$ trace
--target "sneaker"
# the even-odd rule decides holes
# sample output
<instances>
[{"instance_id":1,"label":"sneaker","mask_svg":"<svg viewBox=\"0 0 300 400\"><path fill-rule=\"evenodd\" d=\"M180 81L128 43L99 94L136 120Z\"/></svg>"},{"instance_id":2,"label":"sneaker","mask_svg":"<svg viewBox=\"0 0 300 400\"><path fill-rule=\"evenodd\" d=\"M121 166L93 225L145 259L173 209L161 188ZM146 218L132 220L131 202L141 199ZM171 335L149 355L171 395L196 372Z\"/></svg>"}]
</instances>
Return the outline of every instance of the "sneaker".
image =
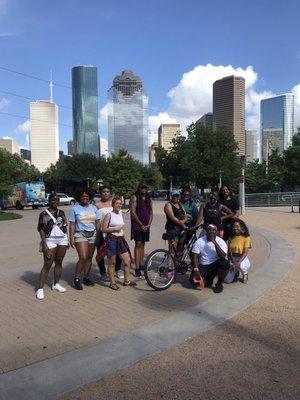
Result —
<instances>
[{"instance_id":1,"label":"sneaker","mask_svg":"<svg viewBox=\"0 0 300 400\"><path fill-rule=\"evenodd\" d=\"M123 270L118 270L116 273L117 278L122 279L124 279L124 274Z\"/></svg>"},{"instance_id":2,"label":"sneaker","mask_svg":"<svg viewBox=\"0 0 300 400\"><path fill-rule=\"evenodd\" d=\"M140 268L136 268L135 271L135 277L141 279L142 279L142 276Z\"/></svg>"},{"instance_id":3,"label":"sneaker","mask_svg":"<svg viewBox=\"0 0 300 400\"><path fill-rule=\"evenodd\" d=\"M244 273L243 273L242 277L242 281L243 283L247 283L248 279L248 273L246 272Z\"/></svg>"},{"instance_id":4,"label":"sneaker","mask_svg":"<svg viewBox=\"0 0 300 400\"><path fill-rule=\"evenodd\" d=\"M74 281L74 288L77 290L83 290L83 288L79 278L75 278Z\"/></svg>"},{"instance_id":5,"label":"sneaker","mask_svg":"<svg viewBox=\"0 0 300 400\"><path fill-rule=\"evenodd\" d=\"M215 294L216 293L221 293L223 290L223 285L221 282L220 284L216 284L216 285L213 290Z\"/></svg>"},{"instance_id":6,"label":"sneaker","mask_svg":"<svg viewBox=\"0 0 300 400\"><path fill-rule=\"evenodd\" d=\"M44 290L41 288L37 290L36 293L36 298L39 300L43 300L45 296L44 295Z\"/></svg>"},{"instance_id":7,"label":"sneaker","mask_svg":"<svg viewBox=\"0 0 300 400\"><path fill-rule=\"evenodd\" d=\"M101 275L101 280L104 282L109 282L109 279L107 273L105 273Z\"/></svg>"},{"instance_id":8,"label":"sneaker","mask_svg":"<svg viewBox=\"0 0 300 400\"><path fill-rule=\"evenodd\" d=\"M52 290L59 291L57 292L63 293L67 290L58 283L54 284L56 285L53 284L52 286Z\"/></svg>"},{"instance_id":9,"label":"sneaker","mask_svg":"<svg viewBox=\"0 0 300 400\"><path fill-rule=\"evenodd\" d=\"M96 284L88 277L84 277L83 280L83 284L87 286L93 286Z\"/></svg>"}]
</instances>

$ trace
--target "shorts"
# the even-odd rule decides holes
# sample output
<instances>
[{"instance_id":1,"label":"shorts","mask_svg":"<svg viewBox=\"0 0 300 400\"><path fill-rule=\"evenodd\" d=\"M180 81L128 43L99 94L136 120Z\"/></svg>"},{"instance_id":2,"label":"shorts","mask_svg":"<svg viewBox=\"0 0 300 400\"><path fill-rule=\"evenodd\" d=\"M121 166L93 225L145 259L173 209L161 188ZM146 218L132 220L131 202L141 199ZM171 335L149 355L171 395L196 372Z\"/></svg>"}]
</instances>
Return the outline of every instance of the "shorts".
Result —
<instances>
[{"instance_id":1,"label":"shorts","mask_svg":"<svg viewBox=\"0 0 300 400\"><path fill-rule=\"evenodd\" d=\"M75 243L84 242L88 242L88 244L95 244L97 236L97 231L95 230L94 234L90 237L85 237L83 233L79 231L74 234L74 237Z\"/></svg>"},{"instance_id":2,"label":"shorts","mask_svg":"<svg viewBox=\"0 0 300 400\"><path fill-rule=\"evenodd\" d=\"M166 232L166 236L168 241L177 240L184 240L185 236L185 233L182 233L183 231L179 229L175 228L171 228L173 229L167 229Z\"/></svg>"},{"instance_id":3,"label":"shorts","mask_svg":"<svg viewBox=\"0 0 300 400\"><path fill-rule=\"evenodd\" d=\"M68 236L66 235L63 237L52 237L46 238L46 244L48 248L48 249L52 249L57 247L58 246L68 246L69 242L68 240Z\"/></svg>"},{"instance_id":4,"label":"shorts","mask_svg":"<svg viewBox=\"0 0 300 400\"><path fill-rule=\"evenodd\" d=\"M126 247L126 244L125 239L121 241L118 241L117 237L115 238L111 238L108 243L107 248L107 252L108 256L115 256L118 254L123 254L128 252L128 247Z\"/></svg>"},{"instance_id":5,"label":"shorts","mask_svg":"<svg viewBox=\"0 0 300 400\"><path fill-rule=\"evenodd\" d=\"M148 231L136 230L131 232L131 240L133 240L136 242L143 242L141 243L149 242L150 234L150 229L146 230Z\"/></svg>"},{"instance_id":6,"label":"shorts","mask_svg":"<svg viewBox=\"0 0 300 400\"><path fill-rule=\"evenodd\" d=\"M232 265L229 271L224 280L225 283L232 283L235 277L235 275L239 270L235 265L239 258L240 257L233 256L232 259ZM250 261L248 257L244 257L246 258L242 261L240 270L244 273L247 272L250 267Z\"/></svg>"}]
</instances>

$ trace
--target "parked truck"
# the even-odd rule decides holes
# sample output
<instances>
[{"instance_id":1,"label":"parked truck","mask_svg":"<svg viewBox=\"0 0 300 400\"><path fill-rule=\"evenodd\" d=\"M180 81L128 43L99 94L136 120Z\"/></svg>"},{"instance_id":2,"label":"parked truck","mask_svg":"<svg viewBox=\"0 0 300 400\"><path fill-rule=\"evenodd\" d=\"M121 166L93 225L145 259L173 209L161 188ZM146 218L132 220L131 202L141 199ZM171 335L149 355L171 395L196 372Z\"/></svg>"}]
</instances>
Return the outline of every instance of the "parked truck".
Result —
<instances>
[{"instance_id":1,"label":"parked truck","mask_svg":"<svg viewBox=\"0 0 300 400\"><path fill-rule=\"evenodd\" d=\"M3 196L0 200L0 205L2 209L13 208L20 210L26 207L31 206L34 210L41 206L45 206L47 203L45 196L45 186L43 181L33 181L31 182L22 182L14 184L13 190L11 195Z\"/></svg>"}]
</instances>

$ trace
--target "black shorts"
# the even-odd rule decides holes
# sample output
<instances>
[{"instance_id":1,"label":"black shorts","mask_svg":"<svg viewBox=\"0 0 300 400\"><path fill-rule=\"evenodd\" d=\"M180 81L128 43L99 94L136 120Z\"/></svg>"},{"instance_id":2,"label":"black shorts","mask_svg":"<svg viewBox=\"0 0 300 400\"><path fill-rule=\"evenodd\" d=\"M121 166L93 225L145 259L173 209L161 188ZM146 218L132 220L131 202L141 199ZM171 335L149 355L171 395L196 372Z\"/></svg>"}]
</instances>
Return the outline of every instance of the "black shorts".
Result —
<instances>
[{"instance_id":1,"label":"black shorts","mask_svg":"<svg viewBox=\"0 0 300 400\"><path fill-rule=\"evenodd\" d=\"M230 266L229 261L221 258L210 264L206 265L202 265L198 268L200 268L200 274L205 282L205 286L208 286L212 284L214 279L218 274L218 270L221 269L225 270L229 270ZM190 276L190 281L193 285L194 284L193 279L194 273L193 270Z\"/></svg>"},{"instance_id":2,"label":"black shorts","mask_svg":"<svg viewBox=\"0 0 300 400\"><path fill-rule=\"evenodd\" d=\"M150 229L146 230L148 231L137 230L132 232L131 235L131 240L134 240L136 242L140 242L144 243L149 241L150 235Z\"/></svg>"}]
</instances>

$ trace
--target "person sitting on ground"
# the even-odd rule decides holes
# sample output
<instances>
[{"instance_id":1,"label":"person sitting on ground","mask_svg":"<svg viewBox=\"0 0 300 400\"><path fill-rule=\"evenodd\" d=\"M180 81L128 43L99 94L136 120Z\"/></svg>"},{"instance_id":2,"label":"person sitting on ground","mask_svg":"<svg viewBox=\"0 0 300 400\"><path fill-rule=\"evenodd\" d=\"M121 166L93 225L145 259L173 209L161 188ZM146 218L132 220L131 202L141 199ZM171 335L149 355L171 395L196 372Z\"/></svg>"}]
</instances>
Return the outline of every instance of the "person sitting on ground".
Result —
<instances>
[{"instance_id":1,"label":"person sitting on ground","mask_svg":"<svg viewBox=\"0 0 300 400\"><path fill-rule=\"evenodd\" d=\"M166 215L167 220L165 225L166 233L166 237L169 243L169 247L174 246L177 251L180 252L184 243L185 235L183 235L183 231L187 230L187 221L188 219L184 208L180 202L180 192L175 189L171 191L171 197L170 201L165 204L164 211Z\"/></svg>"},{"instance_id":2,"label":"person sitting on ground","mask_svg":"<svg viewBox=\"0 0 300 400\"><path fill-rule=\"evenodd\" d=\"M135 193L131 198L130 203L131 225L131 240L135 241L134 255L136 267L135 272L135 276L140 279L142 276L141 270L145 269L144 268L144 255L145 243L149 241L150 235L150 227L153 219L152 202L150 196L148 192L148 186L144 183L140 183Z\"/></svg>"},{"instance_id":3,"label":"person sitting on ground","mask_svg":"<svg viewBox=\"0 0 300 400\"><path fill-rule=\"evenodd\" d=\"M41 239L41 248L44 258L44 264L39 276L39 287L36 293L37 299L42 300L44 299L44 292L43 288L45 284L49 271L53 263L55 263L54 272L54 282L51 289L61 293L67 290L59 284L59 282L62 272L62 262L69 246L69 242L67 232L67 220L64 211L58 209L59 197L54 193L49 195L49 208L40 213L38 225L38 229Z\"/></svg>"},{"instance_id":4,"label":"person sitting on ground","mask_svg":"<svg viewBox=\"0 0 300 400\"><path fill-rule=\"evenodd\" d=\"M111 213L113 209L112 205L111 188L108 186L103 186L100 190L101 199L95 204L97 208L101 211L102 215L102 221L107 213ZM100 271L101 280L105 282L109 282L109 279L106 270L104 258L98 262L99 271ZM116 264L115 268L116 272L116 276L120 279L124 279L124 274L122 268L122 260L117 254L116 259ZM97 251L103 243L105 238L105 234L100 230L99 235L97 242Z\"/></svg>"},{"instance_id":5,"label":"person sitting on ground","mask_svg":"<svg viewBox=\"0 0 300 400\"><path fill-rule=\"evenodd\" d=\"M70 225L69 228L70 244L72 248L76 247L79 259L76 265L74 281L74 288L77 290L82 290L83 288L80 281L81 276L83 273L83 284L87 286L94 286L94 282L89 277L91 269L93 256L96 244L97 236L101 226L102 213L95 205L90 204L90 200L92 199L92 194L89 189L78 188L74 197L77 202L70 211L69 218Z\"/></svg>"},{"instance_id":6,"label":"person sitting on ground","mask_svg":"<svg viewBox=\"0 0 300 400\"><path fill-rule=\"evenodd\" d=\"M228 257L232 264L232 267L229 272L225 279L225 283L230 283L237 280L241 272L242 282L245 283L248 281L248 270L250 267L250 262L248 256L248 250L252 247L250 234L245 222L241 220L237 220L232 222L231 227L231 235L228 242Z\"/></svg>"},{"instance_id":7,"label":"person sitting on ground","mask_svg":"<svg viewBox=\"0 0 300 400\"><path fill-rule=\"evenodd\" d=\"M223 229L222 222L227 219L232 217L233 215L232 211L227 207L223 205L218 202L218 190L212 190L210 194L210 200L203 204L201 204L198 215L196 225L200 225L203 219L204 223L204 229L206 230L207 226L211 224L215 225L217 228L217 233L219 237L223 238Z\"/></svg>"},{"instance_id":8,"label":"person sitting on ground","mask_svg":"<svg viewBox=\"0 0 300 400\"><path fill-rule=\"evenodd\" d=\"M223 290L223 282L230 268L229 262L226 258L227 254L227 246L224 240L217 236L217 226L211 224L206 227L206 235L199 238L193 245L191 258L193 270L190 276L190 283L195 285L194 277L197 278L200 274L203 279L205 288L211 286L216 275L218 279L213 291L220 294Z\"/></svg>"},{"instance_id":9,"label":"person sitting on ground","mask_svg":"<svg viewBox=\"0 0 300 400\"><path fill-rule=\"evenodd\" d=\"M226 185L224 185L220 188L219 193L219 203L227 207L233 214L234 215L230 218L223 219L222 224L224 233L223 238L227 243L231 233L231 225L234 221L235 220L239 219L239 205L237 200L234 196L230 186Z\"/></svg>"},{"instance_id":10,"label":"person sitting on ground","mask_svg":"<svg viewBox=\"0 0 300 400\"><path fill-rule=\"evenodd\" d=\"M114 196L112 203L113 209L111 213L107 213L102 223L102 232L106 234L106 237L104 242L98 251L96 259L98 263L104 256L108 255L108 272L110 283L110 288L113 290L120 290L119 286L115 283L115 268L116 256L119 255L124 264L124 279L123 286L135 286L136 282L130 281L130 270L132 259L129 247L124 237L124 222L122 212L122 201L120 196Z\"/></svg>"}]
</instances>

